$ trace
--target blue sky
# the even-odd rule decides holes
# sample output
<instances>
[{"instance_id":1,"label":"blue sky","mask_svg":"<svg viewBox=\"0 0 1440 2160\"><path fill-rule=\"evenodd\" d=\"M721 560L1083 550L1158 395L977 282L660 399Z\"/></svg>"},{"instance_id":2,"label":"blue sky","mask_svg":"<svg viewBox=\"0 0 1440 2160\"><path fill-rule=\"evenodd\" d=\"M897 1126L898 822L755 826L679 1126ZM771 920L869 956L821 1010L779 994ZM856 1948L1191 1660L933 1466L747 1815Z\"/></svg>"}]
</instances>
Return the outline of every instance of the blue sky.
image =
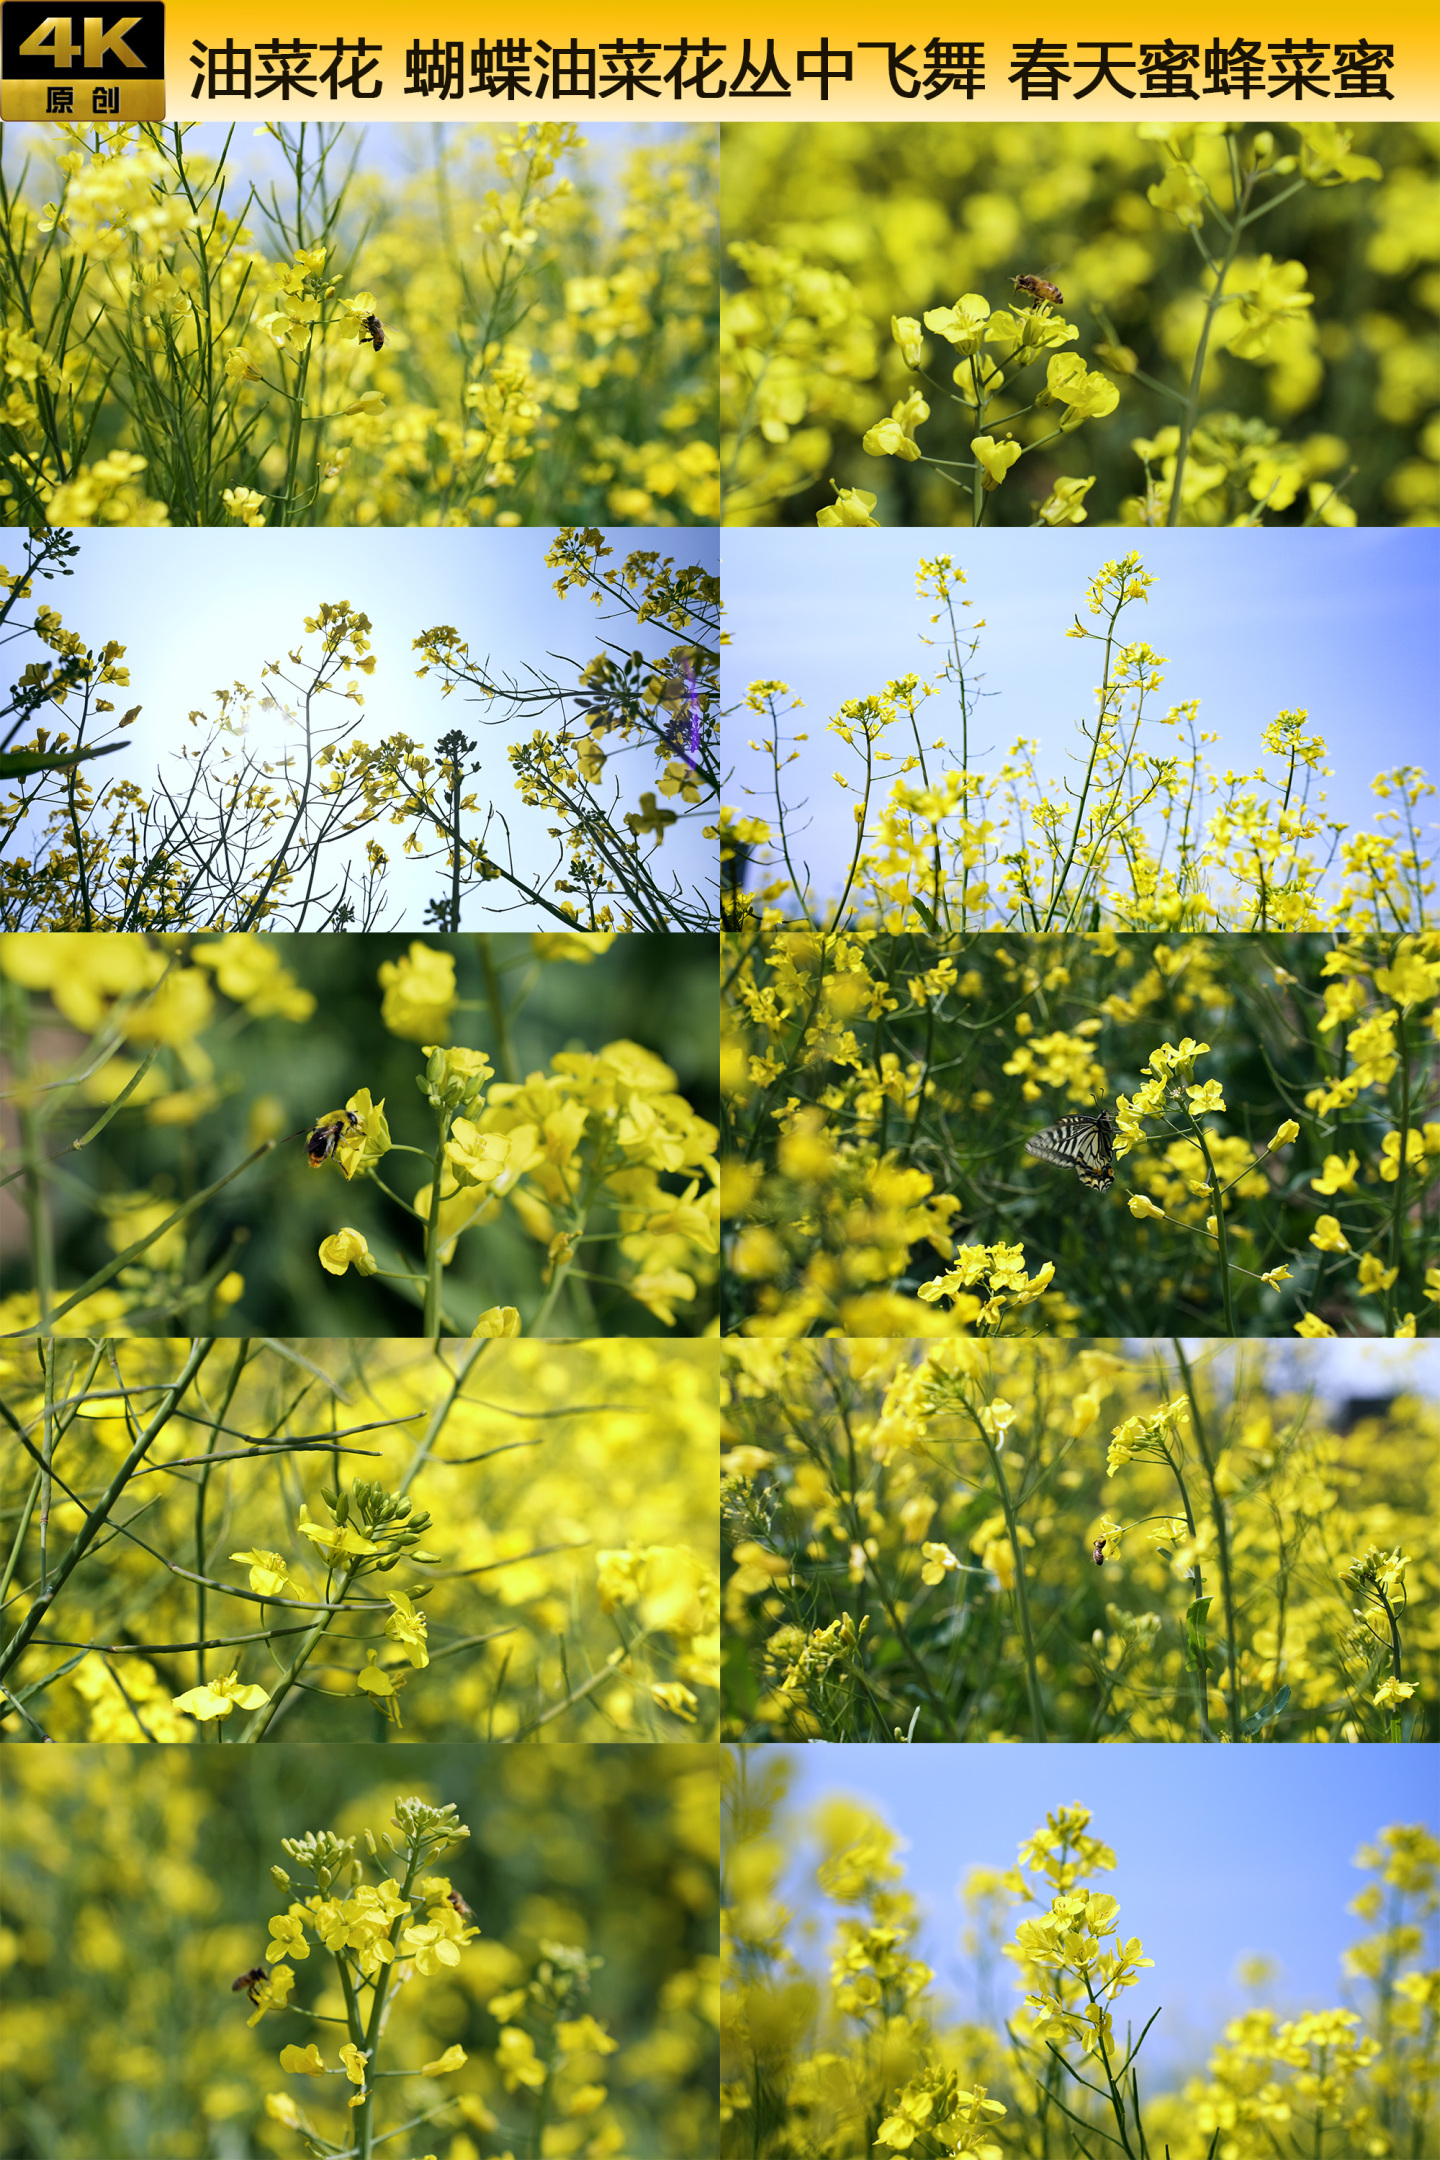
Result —
<instances>
[{"instance_id":1,"label":"blue sky","mask_svg":"<svg viewBox=\"0 0 1440 2160\"><path fill-rule=\"evenodd\" d=\"M358 170L400 179L433 163L432 130L443 125L451 150L514 125L514 120L490 123L435 118L435 107L428 105L412 120L362 125L345 121L341 146L344 160L359 148ZM584 173L598 188L602 215L613 216L619 204L623 161L633 149L704 128L713 131L713 124L658 121L576 122L586 147L561 168L575 178ZM5 126L5 170L14 180L27 153L34 161L29 193L40 185L39 201L54 193L54 154L68 147L47 123L9 123ZM225 156L238 181L264 184L288 172L279 147L265 128L248 121L236 125ZM188 152L218 158L224 148L227 124L217 120L197 123L187 142Z\"/></svg>"},{"instance_id":2,"label":"blue sky","mask_svg":"<svg viewBox=\"0 0 1440 2160\"><path fill-rule=\"evenodd\" d=\"M429 744L455 725L478 741L487 772L475 790L482 804L491 792L516 833L518 860L549 865L554 845L543 837L552 816L520 806L504 750L518 728L528 737L539 718L488 729L460 691L443 701L435 678L418 681L412 642L422 629L450 623L469 641L472 656L521 679L530 662L565 681L564 656L583 664L608 636L627 652L634 641L630 616L609 622L582 593L559 600L543 558L555 535L548 529L507 530L84 531L72 577L37 584L37 595L94 647L113 637L126 646L132 687L117 699L121 710L138 701L143 712L131 732L139 757L121 759L128 771L151 770L192 733L184 724L191 709L213 710L212 691L241 682L259 691L261 665L301 644L304 620L324 601L346 600L370 617L377 671L361 684L366 700L360 733L368 742L401 730ZM614 568L633 550L653 548L682 562L716 563L716 536L707 530L634 528L611 534ZM667 839L661 860L692 883L714 851L694 826L691 840ZM435 873L410 869L396 887L412 896L407 925L420 923L422 897L435 889ZM3 656L8 682L34 654L17 642ZM24 558L14 534L2 533L0 557L14 568ZM544 917L531 908L504 921L508 928L544 927ZM670 640L662 635L645 646L659 652Z\"/></svg>"},{"instance_id":3,"label":"blue sky","mask_svg":"<svg viewBox=\"0 0 1440 2160\"><path fill-rule=\"evenodd\" d=\"M1329 1340L1275 1341L1270 1344L1269 1383L1274 1390L1312 1388L1327 1402L1349 1395L1373 1395L1400 1390L1426 1396L1440 1395L1440 1342L1340 1339ZM1206 1344L1195 1343L1188 1354L1204 1354Z\"/></svg>"},{"instance_id":4,"label":"blue sky","mask_svg":"<svg viewBox=\"0 0 1440 2160\"><path fill-rule=\"evenodd\" d=\"M1436 1746L962 1746L813 1746L789 1750L795 1774L789 1805L801 1814L832 1791L864 1799L906 1838L906 1883L928 1917L917 1952L936 1968L938 1984L961 2015L975 2014L959 1940L964 1916L956 1892L971 1866L1013 1866L1018 1845L1058 1806L1080 1803L1092 1809L1091 1831L1114 1849L1118 1868L1095 1882L1119 1898L1121 1936L1139 1935L1154 1964L1122 2006L1138 2031L1157 2004L1163 2008L1141 2060L1166 2078L1199 2063L1225 2020L1247 2005L1234 1976L1237 1959L1261 1952L1282 1968L1269 1998L1283 2014L1344 2001L1339 1957L1363 1929L1345 1910L1368 1878L1351 1864L1356 1851L1387 1825L1421 1823L1440 1831ZM821 1903L799 1868L785 1884L786 1901L813 1913ZM818 1953L834 1917L825 1907Z\"/></svg>"},{"instance_id":5,"label":"blue sky","mask_svg":"<svg viewBox=\"0 0 1440 2160\"><path fill-rule=\"evenodd\" d=\"M1086 581L1107 561L1135 548L1155 580L1147 601L1125 610L1121 634L1169 657L1155 711L1199 697L1201 727L1220 733L1212 764L1252 769L1263 729L1281 709L1309 708L1309 728L1330 746L1330 807L1349 822L1369 824L1376 807L1368 786L1376 771L1403 761L1420 763L1436 778L1435 683L1440 665L1440 533L1424 530L1119 531L1080 528L1051 532L725 530L721 558L731 643L724 662L725 706L731 709L753 679L784 679L806 704L788 725L811 735L786 783L793 796L809 795L811 827L800 844L822 890L833 889L833 866L852 843L851 803L828 777L847 757L825 725L843 700L876 692L893 676L936 673L940 654L919 642L934 606L916 599L917 559L947 552L967 575L963 596L987 625L975 663L985 693L971 731L972 761L992 771L1018 735L1040 737L1043 773L1072 772L1063 755L1081 746L1075 724L1093 714L1100 648L1064 636L1077 611L1092 630L1100 625L1083 608ZM744 804L740 781L765 791L766 766L745 747L758 723L744 710L726 721L727 754L737 770L726 800ZM959 729L955 707L939 696L926 709L925 740Z\"/></svg>"}]
</instances>

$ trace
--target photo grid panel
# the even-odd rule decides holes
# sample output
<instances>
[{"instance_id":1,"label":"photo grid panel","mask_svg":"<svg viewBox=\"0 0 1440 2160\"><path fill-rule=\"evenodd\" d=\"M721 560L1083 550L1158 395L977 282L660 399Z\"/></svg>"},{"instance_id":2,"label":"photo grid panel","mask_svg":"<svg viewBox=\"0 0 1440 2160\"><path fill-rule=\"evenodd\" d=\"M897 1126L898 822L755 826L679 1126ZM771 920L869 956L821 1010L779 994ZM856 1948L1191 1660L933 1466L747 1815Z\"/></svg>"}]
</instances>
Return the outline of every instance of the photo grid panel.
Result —
<instances>
[{"instance_id":1,"label":"photo grid panel","mask_svg":"<svg viewBox=\"0 0 1440 2160\"><path fill-rule=\"evenodd\" d=\"M722 1530L726 1971L720 2152L729 2160L900 2153L1223 2160L1440 2149L1433 2099L1439 1862L1433 1601L1440 1468L1433 775L1434 397L1397 386L1435 377L1436 339L1419 303L1440 239L1413 186L1434 153L1403 123L1351 130L1327 171L1307 127L1091 125L913 111L903 124L727 124L721 137L726 801L721 820ZM1367 656L1394 643L1428 657L1390 696L1372 694ZM1353 300L1362 288L1386 315L1389 360Z\"/></svg>"},{"instance_id":2,"label":"photo grid panel","mask_svg":"<svg viewBox=\"0 0 1440 2160\"><path fill-rule=\"evenodd\" d=\"M1415 39L1351 24L1093 45L1090 24L912 25L897 45L857 18L399 20L382 0L276 28L184 0L74 20L5 0L0 45L3 324L0 819L0 2160L1351 2160L1440 2160L1440 1287L1434 737L1440 155Z\"/></svg>"}]
</instances>

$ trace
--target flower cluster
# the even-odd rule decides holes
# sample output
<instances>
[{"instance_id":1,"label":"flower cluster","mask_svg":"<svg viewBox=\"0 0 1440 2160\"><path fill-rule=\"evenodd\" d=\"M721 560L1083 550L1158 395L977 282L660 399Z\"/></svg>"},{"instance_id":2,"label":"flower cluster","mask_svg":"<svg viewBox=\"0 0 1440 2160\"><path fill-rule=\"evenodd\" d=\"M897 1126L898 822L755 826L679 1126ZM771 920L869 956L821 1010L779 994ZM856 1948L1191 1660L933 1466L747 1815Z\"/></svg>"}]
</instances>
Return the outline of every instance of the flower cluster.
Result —
<instances>
[{"instance_id":1,"label":"flower cluster","mask_svg":"<svg viewBox=\"0 0 1440 2160\"><path fill-rule=\"evenodd\" d=\"M27 1948L8 1968L0 2094L7 2122L43 2109L65 2151L155 2160L157 2141L178 2153L201 2134L290 2160L315 2149L462 2160L509 2150L522 2160L557 2142L574 2155L658 2157L713 2148L719 1979L715 1951L717 1767L696 1747L493 1748L459 1804L468 1839L414 1853L423 1832L459 1833L446 1785L397 1802L395 1777L367 1783L364 1752L327 1745L308 1749L300 1807L287 1782L222 1775L208 1750L31 1746L6 1749L4 1940ZM541 2083L508 2080L522 2053L502 2031L530 2040ZM255 1865L257 1852L281 1863L274 1889Z\"/></svg>"},{"instance_id":2,"label":"flower cluster","mask_svg":"<svg viewBox=\"0 0 1440 2160\"><path fill-rule=\"evenodd\" d=\"M1427 393L1429 328L1413 279L1437 251L1422 205L1433 179L1433 148L1417 129L1321 120L1220 126L1143 121L1058 130L1039 121L949 127L916 119L879 135L800 127L757 130L726 145L724 219L732 268L726 306L727 522L913 523L1201 525L1429 523L1437 501ZM1337 297L1362 282L1374 305L1358 318Z\"/></svg>"},{"instance_id":3,"label":"flower cluster","mask_svg":"<svg viewBox=\"0 0 1440 2160\"><path fill-rule=\"evenodd\" d=\"M255 2005L252 2026L272 2010L294 2014L299 2006L289 2003L297 1963L311 1957L311 1941L333 1958L343 1995L348 2038L338 2048L338 2067L331 2068L317 2042L282 2047L279 2064L288 2074L317 2078L340 2076L354 2089L345 2101L355 2118L356 2151L366 2160L379 2139L374 2126L375 2065L386 2026L387 2001L392 1988L459 1968L464 1948L480 1931L466 1924L470 1910L445 1878L422 1873L432 1860L471 1835L450 1803L440 1809L417 1798L398 1800L383 1844L401 1865L398 1879L382 1861L378 1883L367 1883L355 1840L328 1831L280 1841L292 1864L315 1878L318 1890L269 1920L268 1971L257 1967L250 1993ZM288 2093L268 2097L267 2114L310 2135L312 2125ZM452 2046L417 2073L438 2078L465 2066L464 2047ZM286 1869L276 1866L270 1871L282 1893L293 1887ZM380 1846L369 1830L363 1834L371 1861L380 1859Z\"/></svg>"}]
</instances>

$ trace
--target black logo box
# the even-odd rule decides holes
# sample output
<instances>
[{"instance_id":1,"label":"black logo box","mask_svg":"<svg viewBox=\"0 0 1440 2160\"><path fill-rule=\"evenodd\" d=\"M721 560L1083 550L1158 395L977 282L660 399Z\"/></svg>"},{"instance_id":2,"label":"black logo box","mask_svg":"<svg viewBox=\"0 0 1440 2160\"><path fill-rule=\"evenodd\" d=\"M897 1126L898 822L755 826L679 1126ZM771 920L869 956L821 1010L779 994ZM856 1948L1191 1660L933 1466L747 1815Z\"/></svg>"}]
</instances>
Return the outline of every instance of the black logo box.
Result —
<instances>
[{"instance_id":1,"label":"black logo box","mask_svg":"<svg viewBox=\"0 0 1440 2160\"><path fill-rule=\"evenodd\" d=\"M0 8L0 72L7 82L39 82L50 84L91 81L160 81L164 75L164 0L130 0L130 5L78 5L71 12L39 0L4 0ZM57 68L50 54L22 54L19 48L46 24L59 22L75 46L72 65ZM84 66L85 24L99 21L101 40L124 26L121 42L140 64L134 68L112 50L103 50L99 67Z\"/></svg>"}]
</instances>

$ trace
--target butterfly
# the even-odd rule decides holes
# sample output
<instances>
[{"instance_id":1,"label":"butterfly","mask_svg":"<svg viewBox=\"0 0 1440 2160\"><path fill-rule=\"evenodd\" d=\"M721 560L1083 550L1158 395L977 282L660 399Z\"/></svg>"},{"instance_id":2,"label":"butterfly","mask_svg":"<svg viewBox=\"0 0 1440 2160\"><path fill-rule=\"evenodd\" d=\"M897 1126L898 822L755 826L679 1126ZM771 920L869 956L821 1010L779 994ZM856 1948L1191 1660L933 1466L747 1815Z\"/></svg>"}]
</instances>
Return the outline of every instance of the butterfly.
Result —
<instances>
[{"instance_id":1,"label":"butterfly","mask_svg":"<svg viewBox=\"0 0 1440 2160\"><path fill-rule=\"evenodd\" d=\"M1061 1117L1052 1125L1026 1140L1026 1151L1043 1159L1069 1165L1086 1187L1104 1191L1113 1183L1113 1127L1104 1109L1096 1113L1071 1113Z\"/></svg>"}]
</instances>

